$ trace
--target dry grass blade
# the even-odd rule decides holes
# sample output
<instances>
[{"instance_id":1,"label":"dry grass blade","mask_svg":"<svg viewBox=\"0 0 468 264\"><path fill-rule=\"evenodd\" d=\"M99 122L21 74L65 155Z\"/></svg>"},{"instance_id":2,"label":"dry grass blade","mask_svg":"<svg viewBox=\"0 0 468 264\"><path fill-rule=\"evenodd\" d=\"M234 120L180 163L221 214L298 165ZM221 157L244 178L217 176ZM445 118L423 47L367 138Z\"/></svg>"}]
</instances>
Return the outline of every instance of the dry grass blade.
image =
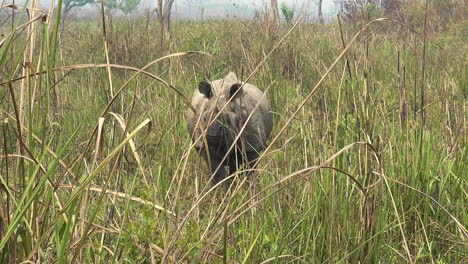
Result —
<instances>
[{"instance_id":1,"label":"dry grass blade","mask_svg":"<svg viewBox=\"0 0 468 264\"><path fill-rule=\"evenodd\" d=\"M70 169L71 166L66 164L62 159L59 159L59 163L65 170L64 174L65 173L69 173L73 178L76 178L76 175ZM35 141L40 144L43 144L43 141L35 134L31 132L23 125L21 125L22 130L30 134ZM51 154L53 158L57 159L58 155L52 150L51 149L47 149L47 151ZM30 156L30 157L37 165L37 161L24 145L23 146ZM13 121L17 119L9 113L2 109L4 114L13 119ZM56 183L60 183L60 179L63 178L63 174Z\"/></svg>"},{"instance_id":2,"label":"dry grass blade","mask_svg":"<svg viewBox=\"0 0 468 264\"><path fill-rule=\"evenodd\" d=\"M381 178L383 178L385 185L390 196L390 201L391 199L392 204L399 227L401 235L402 235L403 245L408 258L407 260L411 263L413 263L413 262L408 244L405 233L403 229L403 224L397 207L394 198L393 193L391 189L386 176L383 169L381 159L378 153L372 144L369 144L369 147L372 151L372 153L378 162L380 166L379 165L380 168ZM368 138L368 139L370 143L370 139Z\"/></svg>"},{"instance_id":3,"label":"dry grass blade","mask_svg":"<svg viewBox=\"0 0 468 264\"><path fill-rule=\"evenodd\" d=\"M25 28L36 21L37 21L47 16L43 14L44 15L40 15L33 19L32 19L25 23L15 28L15 30L6 35L0 42L0 48L4 45L5 41L10 37L12 37L13 34L19 30L21 30Z\"/></svg>"},{"instance_id":4,"label":"dry grass blade","mask_svg":"<svg viewBox=\"0 0 468 264\"><path fill-rule=\"evenodd\" d=\"M140 171L147 186L149 185L148 181L146 177L146 174L141 163L141 160L137 152L137 150L133 139L132 138L129 142L130 147L132 151L134 157L136 161ZM121 127L123 131L125 131L127 136L129 135L127 131L127 127L123 119L124 118L120 115L112 112L108 113L111 114L117 121Z\"/></svg>"},{"instance_id":5,"label":"dry grass blade","mask_svg":"<svg viewBox=\"0 0 468 264\"><path fill-rule=\"evenodd\" d=\"M282 178L270 185L266 187L252 197L247 201L240 205L231 215L230 219L234 219L229 222L231 224L242 215L244 214L254 206L264 200L275 194L289 185L293 183L298 181L306 176L302 176L289 183L283 184L290 179L302 174L307 173L309 174L316 171L320 169L332 169L341 172L350 178L354 182L355 182L366 198L366 191L365 189L356 178L340 169L332 167L326 165L333 161L339 156L351 148L357 145L363 145L369 148L370 144L366 142L354 142L344 147L330 157L319 165L317 166L313 166L299 170ZM262 194L278 185L281 185L281 187L268 195L259 200L254 204L250 206L242 212L235 216L236 213L240 211L240 209L247 205L258 198Z\"/></svg>"},{"instance_id":6,"label":"dry grass blade","mask_svg":"<svg viewBox=\"0 0 468 264\"><path fill-rule=\"evenodd\" d=\"M332 69L334 69L337 64L345 55L350 48L362 33L366 31L373 23L388 20L385 18L380 18L371 21L364 26L360 31L356 33L352 39L341 53L330 66L325 73L310 92L304 99L301 103L296 110L286 122L286 123L271 142L257 161L257 165L261 159L265 156L273 145L280 137L289 126L294 119L295 119L297 115L307 102L317 90L321 85L326 78L328 76Z\"/></svg>"},{"instance_id":7,"label":"dry grass blade","mask_svg":"<svg viewBox=\"0 0 468 264\"><path fill-rule=\"evenodd\" d=\"M0 155L0 159L1 158L9 159L7 158L12 157L20 158L26 160L27 160L33 163L37 166L39 166L40 171L45 174L46 170L44 166L38 162L35 158L32 158L25 156L17 154L9 154L5 155ZM1 175L0 176L0 183L2 183L5 189L10 197L14 197L13 193L12 193L10 188L8 188L8 185ZM56 192L54 192L54 198L55 198L60 210L63 208L62 205L63 204L58 196ZM47 179L49 185L54 189L54 185L51 179ZM67 221L67 217L66 213L63 213L62 215L65 222ZM13 203L16 204L16 200L13 200ZM28 154L30 154L29 150L28 152L27 150ZM13 190L16 191L18 190Z\"/></svg>"},{"instance_id":8,"label":"dry grass blade","mask_svg":"<svg viewBox=\"0 0 468 264\"><path fill-rule=\"evenodd\" d=\"M104 126L105 118L101 117L98 120L98 126L96 140L95 148L94 153L95 151L94 159L92 165L93 166L100 160L102 152L104 139Z\"/></svg>"},{"instance_id":9,"label":"dry grass blade","mask_svg":"<svg viewBox=\"0 0 468 264\"><path fill-rule=\"evenodd\" d=\"M147 68L161 61L169 58L183 56L198 53L196 54L201 54L212 57L211 56L211 55L207 53L199 51L189 51L185 52L179 52L167 55L157 59L157 60L151 62L146 65L138 71L133 74L121 87L118 91L117 90L116 96L113 97L107 108L108 110L110 106L110 105L115 99L116 97L130 82L132 80L139 74L144 72ZM196 109L194 109L189 100L185 97L183 98L189 101L189 107L196 112ZM163 82L165 84L169 86L168 84Z\"/></svg>"},{"instance_id":10,"label":"dry grass blade","mask_svg":"<svg viewBox=\"0 0 468 264\"><path fill-rule=\"evenodd\" d=\"M289 258L293 258L292 262L293 261L298 260L302 260L298 257L293 255L278 255L280 256L270 258L265 260L259 264L264 264L268 263L272 261L277 261L278 259ZM301 261L302 263L306 263L305 261Z\"/></svg>"},{"instance_id":11,"label":"dry grass blade","mask_svg":"<svg viewBox=\"0 0 468 264\"><path fill-rule=\"evenodd\" d=\"M172 216L175 216L175 213L169 210L168 210L161 206L153 203L151 202L135 196L130 195L126 193L115 191L109 190L105 190L105 192L104 193L116 196L117 197L125 199L128 199L132 201L140 203L140 204L149 205L155 209L161 211L165 212ZM60 188L70 189L74 189L78 187L79 186L61 184L59 187ZM90 187L86 189L92 191L97 192L103 192L103 188L92 187Z\"/></svg>"},{"instance_id":12,"label":"dry grass blade","mask_svg":"<svg viewBox=\"0 0 468 264\"><path fill-rule=\"evenodd\" d=\"M161 255L164 255L165 253L164 249L163 249L155 244L151 243L150 244L151 249L155 250L155 251ZM172 263L177 263L177 262L174 257L170 256L169 258Z\"/></svg>"},{"instance_id":13,"label":"dry grass blade","mask_svg":"<svg viewBox=\"0 0 468 264\"><path fill-rule=\"evenodd\" d=\"M331 169L343 172L341 169L334 168L326 165L336 160L334 159L341 155L352 147L361 145L367 147L372 147L368 142L355 142L344 147L326 160L318 166L313 166L299 170L280 179L258 192L245 202L238 206L230 215L226 216L226 219L230 219L226 225L230 226L242 216L266 200L292 184L297 182L305 178L311 174L321 169ZM210 239L206 244L205 249L222 234L223 230L219 229L216 233L212 234ZM366 192L364 187L356 179L356 178L345 172L344 174L352 179L363 193L366 198ZM259 197L264 193L269 190L278 185L282 186L261 198ZM245 210L241 210L246 206ZM292 182L288 180L293 179ZM380 167L380 163L378 160L379 165Z\"/></svg>"},{"instance_id":14,"label":"dry grass blade","mask_svg":"<svg viewBox=\"0 0 468 264\"><path fill-rule=\"evenodd\" d=\"M244 81L244 82L248 82L258 71L264 64L267 60L273 53L284 41L294 30L300 23L305 16L305 14L302 14L297 20L293 26L290 29L275 45L270 51L256 67L252 72ZM233 97L238 93L236 92ZM238 92L240 90L239 88Z\"/></svg>"},{"instance_id":15,"label":"dry grass blade","mask_svg":"<svg viewBox=\"0 0 468 264\"><path fill-rule=\"evenodd\" d=\"M109 67L113 68L130 70L138 73L142 73L162 83L167 86L178 94L184 101L187 105L192 108L190 101L182 92L173 85L169 83L157 76L153 74L135 67L128 66L116 64L76 64L78 65L73 65L53 68L52 71L56 72L72 70L80 69L97 68L105 68ZM6 82L0 83L0 85L4 85L10 82L15 82L26 78L28 76L21 76ZM38 72L30 74L29 76L35 76L48 73L45 71L41 71L43 72ZM186 55L184 54L191 54L187 52L185 53L180 53L176 56ZM112 102L118 94L117 92L111 101ZM165 56L168 57L170 56Z\"/></svg>"},{"instance_id":16,"label":"dry grass blade","mask_svg":"<svg viewBox=\"0 0 468 264\"><path fill-rule=\"evenodd\" d=\"M107 39L106 20L104 2L104 0L100 0L100 7L102 23L103 36L104 52L107 65L108 64L110 64L109 55L108 41ZM107 73L108 81L110 92L110 97L114 97L112 74L111 67L106 67Z\"/></svg>"},{"instance_id":17,"label":"dry grass blade","mask_svg":"<svg viewBox=\"0 0 468 264\"><path fill-rule=\"evenodd\" d=\"M146 119L136 128L106 157L81 183L69 196L69 198L62 208L57 214L63 214L82 193L86 189L90 186L88 186L94 177L115 157L128 142L132 138L141 130L146 126L152 122L148 119ZM43 235L39 238L27 258L29 260L41 244L49 235L59 218L58 215L51 220L48 227L45 230Z\"/></svg>"},{"instance_id":18,"label":"dry grass blade","mask_svg":"<svg viewBox=\"0 0 468 264\"><path fill-rule=\"evenodd\" d=\"M454 221L458 228L459 229L462 240L465 240L468 235L468 231L466 227L455 217L441 204L434 198L429 195L428 194L395 179L389 177L385 177L389 180L414 191L430 199L431 200L438 206Z\"/></svg>"},{"instance_id":19,"label":"dry grass blade","mask_svg":"<svg viewBox=\"0 0 468 264\"><path fill-rule=\"evenodd\" d=\"M46 171L43 165L41 163L40 165L37 163L35 159L22 155L18 154L8 154L6 155L0 155L0 158L5 158L5 159L10 157L14 157L24 159L34 163L35 165L39 165L41 171L44 173Z\"/></svg>"}]
</instances>

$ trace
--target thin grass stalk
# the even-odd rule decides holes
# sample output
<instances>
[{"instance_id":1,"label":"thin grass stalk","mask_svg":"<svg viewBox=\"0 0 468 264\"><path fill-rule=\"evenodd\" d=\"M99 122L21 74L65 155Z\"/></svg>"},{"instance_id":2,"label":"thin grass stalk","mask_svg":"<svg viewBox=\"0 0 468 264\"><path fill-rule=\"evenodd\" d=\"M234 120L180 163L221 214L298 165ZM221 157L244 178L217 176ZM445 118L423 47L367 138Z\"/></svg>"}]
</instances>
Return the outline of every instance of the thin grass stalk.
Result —
<instances>
[{"instance_id":1,"label":"thin grass stalk","mask_svg":"<svg viewBox=\"0 0 468 264\"><path fill-rule=\"evenodd\" d=\"M102 22L102 30L103 36L102 34L106 63L108 64L110 63L109 58L109 51L107 31L105 13L104 0L100 0L101 9L100 7ZM107 66L107 77L109 86L110 94L110 99L114 98L114 94L112 74L111 68ZM112 123L111 142L111 149L114 145L116 126L114 119ZM117 164L118 159L119 161L120 154L115 158L114 165L109 164L109 171L115 171ZM115 189L120 185L120 177L117 176L115 182ZM101 199L104 198L103 193L99 197L99 205L102 203ZM114 103L110 105L115 112L117 108ZM84 239L80 241L79 247L81 248L85 240ZM104 239L105 234L103 232L101 241L101 245ZM94 219L96 212L97 214L97 208L91 218ZM98 254L101 254L102 246L101 246ZM73 259L75 259L77 255L75 253ZM89 229L90 225L88 224L86 228ZM108 179L110 181L110 174ZM104 187L107 188L107 185Z\"/></svg>"},{"instance_id":2,"label":"thin grass stalk","mask_svg":"<svg viewBox=\"0 0 468 264\"><path fill-rule=\"evenodd\" d=\"M105 190L104 192L109 195L125 199L129 201L131 201L150 206L156 210L163 212L166 212L168 215L175 216L173 212L166 209L164 207L147 200L134 196L133 196L128 193L120 192L112 190ZM63 184L59 186L59 188L64 189L74 189L80 186L78 186L73 185ZM103 192L103 188L92 187L88 187L87 190L100 193ZM137 177L134 178L137 179Z\"/></svg>"},{"instance_id":3,"label":"thin grass stalk","mask_svg":"<svg viewBox=\"0 0 468 264\"><path fill-rule=\"evenodd\" d=\"M434 198L428 194L413 187L409 185L390 177L387 177L387 179L400 185L404 187L412 190L428 198L433 202L447 214L453 221L456 225L460 233L462 240L465 240L468 235L468 229L454 216L440 203Z\"/></svg>"},{"instance_id":4,"label":"thin grass stalk","mask_svg":"<svg viewBox=\"0 0 468 264\"><path fill-rule=\"evenodd\" d=\"M75 250L75 254L73 255L72 260L71 262L74 263L78 256L81 251L81 249L88 238L91 234L91 228L95 218L104 200L105 195L107 188L107 187L110 183L110 181L116 170L118 166L120 156L122 153L122 148L115 156L113 166L112 166L104 183L102 190L99 195L98 199L95 204L95 209L91 212L91 216L88 219L87 225L86 226L84 230L85 230L85 234L80 240ZM100 249L102 249L102 242L101 245ZM84 215L81 217L85 217Z\"/></svg>"},{"instance_id":5,"label":"thin grass stalk","mask_svg":"<svg viewBox=\"0 0 468 264\"><path fill-rule=\"evenodd\" d=\"M164 17L165 15L163 9L163 0L157 0L157 12L159 23L160 29L160 33L159 52L159 57L163 57L164 51L163 52L164 36Z\"/></svg>"},{"instance_id":6,"label":"thin grass stalk","mask_svg":"<svg viewBox=\"0 0 468 264\"><path fill-rule=\"evenodd\" d=\"M31 98L32 89L32 85L29 77L26 77L25 81L22 81L20 88L20 101L19 105L21 110L19 120L22 125L26 120L26 116L23 112L27 106L28 114L27 118L29 127L32 128L32 110L33 106ZM29 48L29 54L24 53L23 66L23 75L29 76L31 69L34 54L36 38L36 23L30 23L28 27L28 35L30 38L28 42ZM35 16L36 12L36 8L38 4L38 0L32 0L30 7L30 22ZM27 93L28 97L28 101L26 107L25 104L24 99ZM28 139L27 143L30 144L31 140L30 133L28 133ZM29 173L33 172L31 167Z\"/></svg>"},{"instance_id":7,"label":"thin grass stalk","mask_svg":"<svg viewBox=\"0 0 468 264\"><path fill-rule=\"evenodd\" d=\"M55 13L55 21L53 29L51 35L51 41L49 53L48 58L50 58L50 63L48 67L50 74L49 79L50 77L51 84L50 91L52 98L53 116L58 116L58 108L59 100L58 98L56 81L54 73L50 70L55 67L56 61L56 56L58 48L59 40L58 36L59 34L59 28L62 15L62 0L58 0L57 5L57 9ZM52 21L52 12L50 12L50 16Z\"/></svg>"},{"instance_id":8,"label":"thin grass stalk","mask_svg":"<svg viewBox=\"0 0 468 264\"><path fill-rule=\"evenodd\" d=\"M417 121L417 113L418 109L417 100L417 69L415 69L414 71L414 75L413 92L413 120ZM414 44L416 48L417 43L417 39L415 37L414 40ZM416 60L417 58L417 52L415 49L415 54L414 56Z\"/></svg>"},{"instance_id":9,"label":"thin grass stalk","mask_svg":"<svg viewBox=\"0 0 468 264\"><path fill-rule=\"evenodd\" d=\"M435 264L433 257L432 248L432 247L431 243L430 243L428 238L426 229L424 225L423 219L422 219L420 214L418 210L416 210L417 215L421 225L425 241L428 249L429 255L431 262L431 264Z\"/></svg>"},{"instance_id":10,"label":"thin grass stalk","mask_svg":"<svg viewBox=\"0 0 468 264\"><path fill-rule=\"evenodd\" d=\"M42 55L46 70L45 71L45 85L44 90L40 91L44 93L44 102L41 106L42 108L40 114L41 121L39 137L46 141L47 129L48 128L47 124L48 120L50 96L51 80L52 70L49 56L50 48L49 28L49 24L47 21L43 21L43 34L44 40L42 50ZM42 152L45 146L40 146L42 147L41 152Z\"/></svg>"},{"instance_id":11,"label":"thin grass stalk","mask_svg":"<svg viewBox=\"0 0 468 264\"><path fill-rule=\"evenodd\" d=\"M16 97L14 91L13 85L10 83L8 83L8 86L11 99L12 100L13 108L15 116L17 128L18 138L18 143L19 141L18 147L19 151L18 151L20 155L23 155L24 152L22 146L24 145L22 142L22 129L20 115L20 111L16 101Z\"/></svg>"},{"instance_id":12,"label":"thin grass stalk","mask_svg":"<svg viewBox=\"0 0 468 264\"><path fill-rule=\"evenodd\" d=\"M8 142L7 134L8 130L8 126L9 122L6 118L2 123L2 135L4 152L5 160L4 158L5 176L6 181L2 179L1 183L5 188L6 196L5 203L3 203L3 199L0 208L2 216L2 220L6 226L10 226L10 206L11 200L15 201L13 194L9 191L9 173ZM4 228L0 228L0 234L3 238L5 232ZM10 245L15 242L10 240ZM0 195L3 198L3 194Z\"/></svg>"},{"instance_id":13,"label":"thin grass stalk","mask_svg":"<svg viewBox=\"0 0 468 264\"><path fill-rule=\"evenodd\" d=\"M99 165L95 170L89 173L88 177L81 180L80 179L81 185L68 196L70 197L67 201L63 206L63 209L58 212L58 215L62 214L66 210L70 207L73 202L79 197L88 186L91 182L104 168L120 151L128 142L131 139L144 127L148 125L151 121L147 119L136 128L113 150L111 152ZM56 223L59 218L57 216L50 220L48 227L44 229L44 233L38 240L35 246L32 250L32 253L36 251L41 243L46 239ZM30 253L27 258L28 259L32 258ZM80 129L78 128L74 133L75 133Z\"/></svg>"},{"instance_id":14,"label":"thin grass stalk","mask_svg":"<svg viewBox=\"0 0 468 264\"><path fill-rule=\"evenodd\" d=\"M104 0L100 0L100 8L102 21L103 39L104 50L106 62L108 64L110 64L109 58L109 54L107 36L105 13ZM113 98L114 96L111 67L106 67L107 71L107 75L110 92L110 98Z\"/></svg>"},{"instance_id":15,"label":"thin grass stalk","mask_svg":"<svg viewBox=\"0 0 468 264\"><path fill-rule=\"evenodd\" d=\"M182 98L184 102L188 107L193 108L189 99L177 88L173 85L167 82L161 78L151 73L138 68L133 67L129 66L114 64L79 64L73 65L53 68L52 71L65 71L79 69L95 68L110 67L120 69L124 69L133 71L137 73L141 73L150 77L162 83L169 88L174 91ZM182 52L174 54L169 55L159 59L153 62L153 64L157 61L168 58L176 56L181 56L193 53L200 53L196 51L190 52ZM101 115L104 115L111 106L116 99L119 93L116 93L109 103L105 109L105 112ZM26 76L21 76L16 78L11 79L11 81L7 81L0 84L0 86L8 83L9 82L15 82L26 78ZM39 76L48 72L44 71L38 71L30 75L33 76ZM124 89L129 82L125 86L121 87L120 92ZM130 77L133 79L135 76Z\"/></svg>"},{"instance_id":16,"label":"thin grass stalk","mask_svg":"<svg viewBox=\"0 0 468 264\"><path fill-rule=\"evenodd\" d=\"M340 14L337 14L337 18L339 26L340 32L341 42L343 46L343 49L347 48L346 47L344 36L342 28L342 26ZM351 79L352 81L352 76L350 66L349 59L347 58L345 63L348 71L350 81ZM349 55L346 56L349 57Z\"/></svg>"},{"instance_id":17,"label":"thin grass stalk","mask_svg":"<svg viewBox=\"0 0 468 264\"><path fill-rule=\"evenodd\" d=\"M227 264L227 259L228 261L227 254L227 243L228 237L227 239L228 233L228 229L227 220L225 220L224 223L223 240L223 264Z\"/></svg>"},{"instance_id":18,"label":"thin grass stalk","mask_svg":"<svg viewBox=\"0 0 468 264\"><path fill-rule=\"evenodd\" d=\"M360 35L370 27L374 23L379 21L383 21L388 20L385 18L380 18L371 21L364 26L360 31L356 33L352 40L350 41L346 47L335 60L320 79L315 86L310 92L304 99L295 111L291 116L286 122L286 123L283 127L271 141L270 143L264 151L262 155L258 158L254 166L255 167L259 162L266 154L274 144L289 126L299 112L306 103L312 96L321 85L331 71L336 65L340 61Z\"/></svg>"},{"instance_id":19,"label":"thin grass stalk","mask_svg":"<svg viewBox=\"0 0 468 264\"><path fill-rule=\"evenodd\" d=\"M128 199L132 194L136 185L136 181L137 177L133 177L132 183L130 188L130 192L126 195L127 201L125 205L125 213L123 218L123 222L121 227L120 230L125 230L128 224L129 215L130 207L130 199ZM117 253L120 246L123 231L118 234L118 237L114 247ZM111 264L116 262L118 258L118 254L114 254ZM154 263L153 259L151 263Z\"/></svg>"},{"instance_id":20,"label":"thin grass stalk","mask_svg":"<svg viewBox=\"0 0 468 264\"><path fill-rule=\"evenodd\" d=\"M309 176L313 173L320 170L324 169L328 169L337 170L341 172L346 176L350 177L356 184L360 188L366 198L366 192L363 186L354 177L340 169L327 166L327 164L331 162L343 153L348 150L352 147L356 145L363 145L371 148L373 147L369 143L361 142L356 142L346 146L326 160L319 165L306 168L299 170L280 179L257 193L247 201L242 204L231 213L226 219L229 219L228 226L232 225L236 221L243 215L248 212L253 208L267 199L274 195L279 193L287 187ZM220 236L222 230L216 231L207 242L205 248L213 242L216 238ZM263 193L269 190L278 185L282 185L275 190L261 198L257 200L258 197ZM246 206L253 200L256 200L252 205ZM241 209L245 206L248 207L243 210Z\"/></svg>"},{"instance_id":21,"label":"thin grass stalk","mask_svg":"<svg viewBox=\"0 0 468 264\"><path fill-rule=\"evenodd\" d=\"M422 60L421 78L420 101L420 118L421 122L420 135L420 161L422 161L423 150L422 146L423 146L424 133L425 125L425 87L426 65L426 55L427 21L429 1L429 0L426 0L425 6L425 10L423 30L423 37Z\"/></svg>"},{"instance_id":22,"label":"thin grass stalk","mask_svg":"<svg viewBox=\"0 0 468 264\"><path fill-rule=\"evenodd\" d=\"M262 235L263 231L263 226L261 227L262 231L260 232L258 232L258 233L254 239L254 240L251 244L248 250L248 251L244 257L242 264L248 263L247 262L248 260L259 238ZM226 223L226 227L227 229L227 225Z\"/></svg>"},{"instance_id":23,"label":"thin grass stalk","mask_svg":"<svg viewBox=\"0 0 468 264\"><path fill-rule=\"evenodd\" d=\"M338 89L338 95L336 111L336 115L334 133L333 146L335 150L337 147L338 128L339 122L340 113L341 97L341 92L344 79L346 71L346 65L344 65L341 78L340 85ZM336 208L336 201L335 197L336 193L336 187L335 172L336 171L332 170L332 175L331 179L332 183L331 196L331 201L332 205L330 206L330 210L329 212L331 217L330 222L334 222L333 220ZM331 240L332 240L333 234L333 225L330 225L330 255L333 255L333 244ZM333 160L332 166L336 168L336 160Z\"/></svg>"},{"instance_id":24,"label":"thin grass stalk","mask_svg":"<svg viewBox=\"0 0 468 264\"><path fill-rule=\"evenodd\" d=\"M4 237L0 241L0 251L3 250L7 242L19 224L23 220L23 216L27 213L29 208L34 201L34 199L38 194L39 188L37 185L33 190L34 181L41 167L40 165L37 165L34 171L34 174L30 176L27 186L25 186L23 195L22 195L20 200L17 204L17 206L12 218L12 221L8 227ZM46 151L44 151L41 156L39 164L42 164L45 158ZM43 184L47 178L48 174L46 174L41 178L41 182L39 186L43 185ZM47 145L47 149L52 143L52 140L50 140Z\"/></svg>"},{"instance_id":25,"label":"thin grass stalk","mask_svg":"<svg viewBox=\"0 0 468 264\"><path fill-rule=\"evenodd\" d=\"M15 23L15 8L11 8L11 29L12 33L14 31ZM13 55L14 57L14 45L10 46L10 63L11 63L10 67L13 69L15 65L13 64L14 62ZM12 0L12 5L15 6L15 0Z\"/></svg>"}]
</instances>

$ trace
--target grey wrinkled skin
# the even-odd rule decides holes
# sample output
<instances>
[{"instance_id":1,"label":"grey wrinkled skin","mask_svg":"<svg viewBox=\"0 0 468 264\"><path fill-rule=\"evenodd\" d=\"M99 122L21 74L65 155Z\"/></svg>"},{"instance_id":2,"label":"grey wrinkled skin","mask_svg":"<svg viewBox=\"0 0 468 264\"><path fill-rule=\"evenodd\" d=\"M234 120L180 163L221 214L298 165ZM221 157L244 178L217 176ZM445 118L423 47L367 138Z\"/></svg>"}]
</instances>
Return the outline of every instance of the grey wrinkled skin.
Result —
<instances>
[{"instance_id":1,"label":"grey wrinkled skin","mask_svg":"<svg viewBox=\"0 0 468 264\"><path fill-rule=\"evenodd\" d=\"M234 73L231 72L222 79L209 82L201 82L194 92L191 103L193 107L197 110L198 114L189 108L187 115L188 129L194 141L201 138L195 142L195 147L201 156L206 160L207 164L211 164L210 168L212 173L221 165L213 179L215 183L224 179L228 175L225 166L229 167L229 174L233 173L244 164L251 168L262 151L266 148L268 139L271 133L273 124L273 116L269 100L262 91L252 84L240 82ZM224 161L222 161L245 123L246 125L239 139ZM208 152L205 146L205 139L208 146ZM247 123L248 116L253 113ZM230 97L234 98L228 103ZM218 119L214 119L219 114ZM259 106L255 109L258 102ZM203 133L206 128L206 134Z\"/></svg>"}]
</instances>

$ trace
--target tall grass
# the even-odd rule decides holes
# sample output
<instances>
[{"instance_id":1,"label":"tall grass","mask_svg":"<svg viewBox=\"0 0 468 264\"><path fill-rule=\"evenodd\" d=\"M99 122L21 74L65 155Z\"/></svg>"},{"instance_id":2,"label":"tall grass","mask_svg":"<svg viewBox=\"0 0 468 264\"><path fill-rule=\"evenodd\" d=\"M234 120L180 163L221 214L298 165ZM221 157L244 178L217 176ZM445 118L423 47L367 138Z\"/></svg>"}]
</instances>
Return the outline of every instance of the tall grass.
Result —
<instances>
[{"instance_id":1,"label":"tall grass","mask_svg":"<svg viewBox=\"0 0 468 264\"><path fill-rule=\"evenodd\" d=\"M423 34L423 21L410 27L386 20L377 20L365 27L339 23L324 25L300 23L291 32L285 25L265 34L258 32L266 26L260 21L175 21L163 44L164 57L160 58L159 27L155 22L147 26L139 19L60 22L60 14L32 11L29 16L17 10L15 17L2 26L0 53L1 150L0 169L0 263L42 262L73 263L315 263L467 263L467 200L466 45L462 35L452 31ZM276 117L271 143L259 162L255 178L248 184L242 174L237 172L235 183L229 190L209 182L209 169L193 149L185 124L186 101L202 78L221 78L229 71L267 91ZM425 123L417 118L424 111Z\"/></svg>"}]
</instances>

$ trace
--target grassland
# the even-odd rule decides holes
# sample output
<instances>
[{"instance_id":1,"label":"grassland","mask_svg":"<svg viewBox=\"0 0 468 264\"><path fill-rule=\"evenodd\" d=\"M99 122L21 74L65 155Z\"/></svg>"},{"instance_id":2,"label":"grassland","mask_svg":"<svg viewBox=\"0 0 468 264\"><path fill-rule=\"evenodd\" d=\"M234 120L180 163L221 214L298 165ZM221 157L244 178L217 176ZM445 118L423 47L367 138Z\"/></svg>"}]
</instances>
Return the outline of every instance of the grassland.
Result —
<instances>
[{"instance_id":1,"label":"grassland","mask_svg":"<svg viewBox=\"0 0 468 264\"><path fill-rule=\"evenodd\" d=\"M99 21L69 21L59 25L50 17L22 31L3 27L0 67L1 137L0 181L0 263L131 263L326 263L467 263L467 200L467 27L464 21L448 25L445 30L424 32L423 27L414 26L415 31L391 21L377 21L364 28L364 24L342 24L343 41L338 23L323 25L300 23L288 34L289 25L267 30L260 21L175 21L161 51L157 23L136 19L107 21L105 36ZM254 183L244 184L242 174L237 181L238 186L229 190L210 184L208 167L191 146L185 123L186 101L200 80L219 78L234 70L244 81L253 73L249 81L268 92L276 116L270 147L262 157ZM133 74L154 61L143 73ZM339 56L348 45L347 54ZM156 62L161 55L170 56Z\"/></svg>"}]
</instances>

